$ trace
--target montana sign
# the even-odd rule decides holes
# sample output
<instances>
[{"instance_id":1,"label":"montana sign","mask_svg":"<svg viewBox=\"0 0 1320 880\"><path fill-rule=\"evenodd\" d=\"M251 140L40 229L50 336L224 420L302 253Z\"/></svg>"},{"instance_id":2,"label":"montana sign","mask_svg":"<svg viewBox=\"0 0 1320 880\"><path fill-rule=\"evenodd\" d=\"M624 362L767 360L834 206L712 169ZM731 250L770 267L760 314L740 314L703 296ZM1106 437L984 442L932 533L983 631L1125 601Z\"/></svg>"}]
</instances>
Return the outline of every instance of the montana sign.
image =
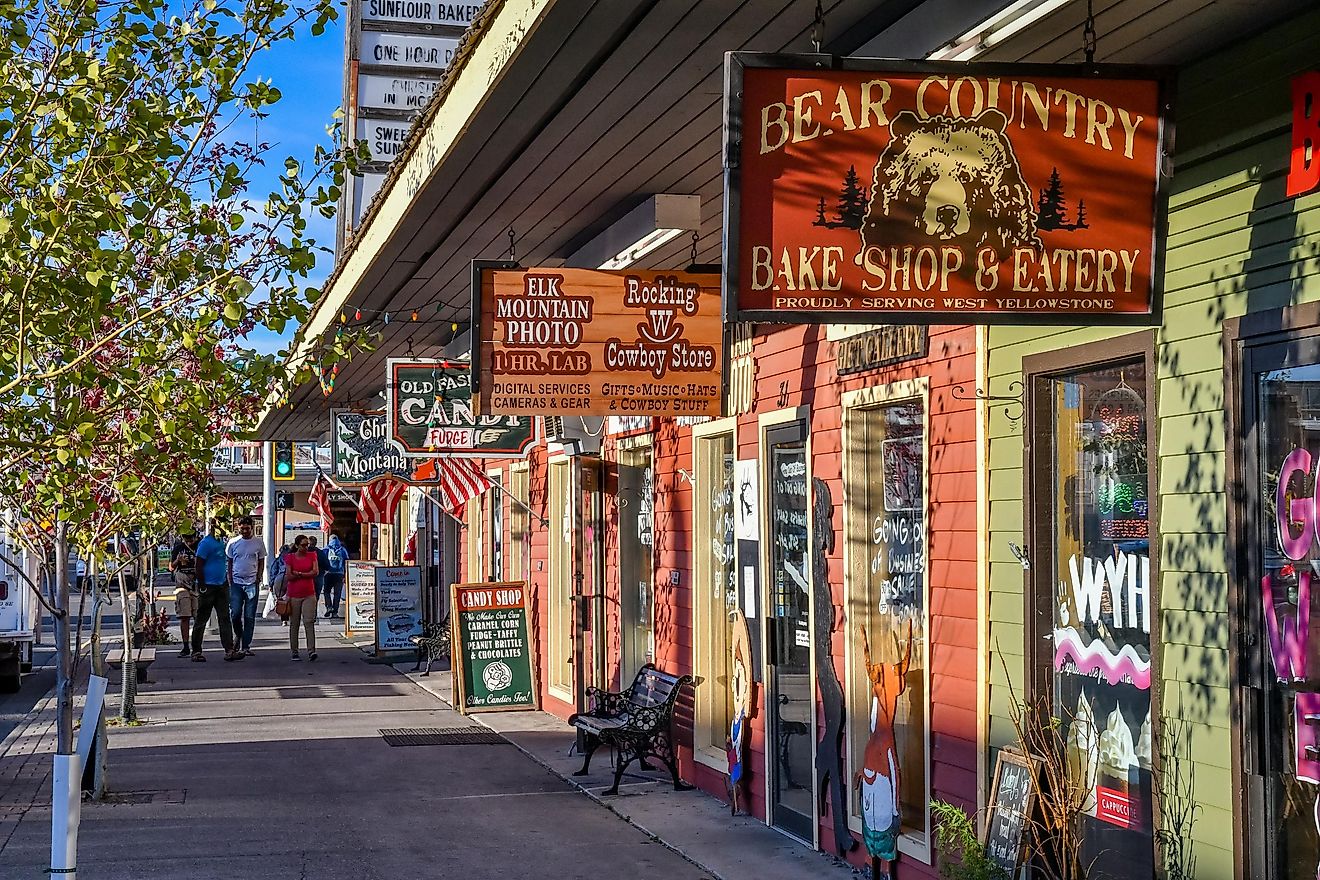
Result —
<instances>
[{"instance_id":1,"label":"montana sign","mask_svg":"<svg viewBox=\"0 0 1320 880\"><path fill-rule=\"evenodd\" d=\"M1119 66L990 65L845 59L839 69L821 69L814 60L732 52L727 61L726 180L727 185L725 290L736 304L735 321L819 323L854 319L885 323L1025 321L1068 322L1086 314L1110 323L1151 324L1160 309L1169 106L1167 81L1160 70Z\"/></svg>"},{"instance_id":2,"label":"montana sign","mask_svg":"<svg viewBox=\"0 0 1320 880\"><path fill-rule=\"evenodd\" d=\"M439 455L480 458L526 457L537 440L534 420L514 415L475 415L472 404L469 367L466 363L424 359L389 359L387 389L389 436L407 456L428 457Z\"/></svg>"},{"instance_id":3,"label":"montana sign","mask_svg":"<svg viewBox=\"0 0 1320 880\"><path fill-rule=\"evenodd\" d=\"M425 467L425 462L405 456L399 446L389 439L388 423L383 412L360 412L345 410L333 410L332 452L334 480L341 485L362 485L381 478L396 478L417 484L438 482L434 467Z\"/></svg>"},{"instance_id":4,"label":"montana sign","mask_svg":"<svg viewBox=\"0 0 1320 880\"><path fill-rule=\"evenodd\" d=\"M480 413L554 415L716 416L720 414L723 358L721 307L717 276L646 270L509 269L474 263L474 326L479 327L477 398Z\"/></svg>"}]
</instances>

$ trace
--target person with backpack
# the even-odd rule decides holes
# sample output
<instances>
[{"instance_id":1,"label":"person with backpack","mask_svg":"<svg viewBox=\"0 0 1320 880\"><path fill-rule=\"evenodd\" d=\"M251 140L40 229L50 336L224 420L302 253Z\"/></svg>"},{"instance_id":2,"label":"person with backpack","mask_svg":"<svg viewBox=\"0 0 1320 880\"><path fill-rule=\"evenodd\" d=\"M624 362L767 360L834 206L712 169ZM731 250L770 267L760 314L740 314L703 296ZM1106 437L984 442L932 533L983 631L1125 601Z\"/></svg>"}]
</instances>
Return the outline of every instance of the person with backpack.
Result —
<instances>
[{"instance_id":1,"label":"person with backpack","mask_svg":"<svg viewBox=\"0 0 1320 880\"><path fill-rule=\"evenodd\" d=\"M327 564L324 581L324 599L326 607L325 618L338 618L345 583L346 565L353 555L343 543L340 534L336 531L331 534L325 553Z\"/></svg>"}]
</instances>

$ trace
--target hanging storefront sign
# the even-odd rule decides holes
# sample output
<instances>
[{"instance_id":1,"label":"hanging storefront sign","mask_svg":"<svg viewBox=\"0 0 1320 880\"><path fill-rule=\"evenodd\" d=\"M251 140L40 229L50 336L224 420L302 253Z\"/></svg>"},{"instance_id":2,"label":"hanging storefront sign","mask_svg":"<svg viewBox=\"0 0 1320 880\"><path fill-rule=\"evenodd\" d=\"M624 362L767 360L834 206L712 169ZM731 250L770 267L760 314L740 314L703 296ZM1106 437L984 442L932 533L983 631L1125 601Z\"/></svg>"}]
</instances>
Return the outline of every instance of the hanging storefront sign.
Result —
<instances>
[{"instance_id":1,"label":"hanging storefront sign","mask_svg":"<svg viewBox=\"0 0 1320 880\"><path fill-rule=\"evenodd\" d=\"M410 638L422 635L422 593L420 568L415 566L382 566L375 567L374 590L376 609L376 653L417 650Z\"/></svg>"},{"instance_id":2,"label":"hanging storefront sign","mask_svg":"<svg viewBox=\"0 0 1320 880\"><path fill-rule=\"evenodd\" d=\"M727 190L725 288L736 320L815 323L855 320L912 322L1075 321L1081 315L1104 316L1105 323L1151 323L1159 313L1164 239L1165 173L1170 121L1167 84L1160 71L1117 66L1076 67L840 59L838 69L823 69L805 59L732 52L726 73L726 186Z\"/></svg>"},{"instance_id":3,"label":"hanging storefront sign","mask_svg":"<svg viewBox=\"0 0 1320 880\"><path fill-rule=\"evenodd\" d=\"M476 261L473 267L473 325L478 328L476 393L481 414L719 416L722 400L722 320L717 276L648 270L522 269Z\"/></svg>"},{"instance_id":4,"label":"hanging storefront sign","mask_svg":"<svg viewBox=\"0 0 1320 880\"><path fill-rule=\"evenodd\" d=\"M482 4L478 2L468 3L449 3L432 0L363 0L361 11L361 20L397 22L421 25L439 25L464 28L470 25L479 12Z\"/></svg>"},{"instance_id":5,"label":"hanging storefront sign","mask_svg":"<svg viewBox=\"0 0 1320 880\"><path fill-rule=\"evenodd\" d=\"M1294 77L1291 82L1292 124L1291 131L1290 166L1286 181L1286 195L1290 198L1301 196L1320 186L1320 157L1315 153L1320 145L1320 107L1316 104L1320 95L1320 72L1312 71Z\"/></svg>"},{"instance_id":6,"label":"hanging storefront sign","mask_svg":"<svg viewBox=\"0 0 1320 880\"><path fill-rule=\"evenodd\" d=\"M361 35L361 43L358 57L361 64L388 67L420 68L442 70L452 61L458 44L458 37L443 37L420 34L370 30L364 30Z\"/></svg>"},{"instance_id":7,"label":"hanging storefront sign","mask_svg":"<svg viewBox=\"0 0 1320 880\"><path fill-rule=\"evenodd\" d=\"M520 581L451 585L451 603L453 618L452 657L460 711L465 714L540 708L530 633L526 584Z\"/></svg>"},{"instance_id":8,"label":"hanging storefront sign","mask_svg":"<svg viewBox=\"0 0 1320 880\"><path fill-rule=\"evenodd\" d=\"M471 371L467 363L425 359L388 359L387 406L389 436L408 456L431 457L438 455L480 458L519 458L527 456L538 439L535 419L508 415L475 415L472 402Z\"/></svg>"},{"instance_id":9,"label":"hanging storefront sign","mask_svg":"<svg viewBox=\"0 0 1320 880\"><path fill-rule=\"evenodd\" d=\"M410 483L437 483L438 479L433 468L424 467L425 463L406 456L396 443L390 439L388 422L383 411L363 412L344 410L332 410L332 456L334 481L341 486L359 486L384 478L394 478Z\"/></svg>"}]
</instances>

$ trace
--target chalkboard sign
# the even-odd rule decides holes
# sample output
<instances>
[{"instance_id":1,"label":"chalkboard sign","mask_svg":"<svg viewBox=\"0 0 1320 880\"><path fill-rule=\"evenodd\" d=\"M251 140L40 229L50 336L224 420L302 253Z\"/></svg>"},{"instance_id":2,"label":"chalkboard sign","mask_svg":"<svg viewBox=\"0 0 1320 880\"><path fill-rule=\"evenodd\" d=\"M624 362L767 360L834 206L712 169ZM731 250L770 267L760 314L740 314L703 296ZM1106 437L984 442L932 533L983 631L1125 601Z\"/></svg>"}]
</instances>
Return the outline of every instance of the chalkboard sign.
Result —
<instances>
[{"instance_id":1,"label":"chalkboard sign","mask_svg":"<svg viewBox=\"0 0 1320 880\"><path fill-rule=\"evenodd\" d=\"M1022 861L1025 837L1029 833L1028 824L1032 820L1037 792L1036 760L1006 748L999 752L995 768L993 786L988 809L985 838L986 853L992 862L1014 877Z\"/></svg>"},{"instance_id":2,"label":"chalkboard sign","mask_svg":"<svg viewBox=\"0 0 1320 880\"><path fill-rule=\"evenodd\" d=\"M539 702L528 616L528 591L525 582L493 582L489 583L454 584L451 589L451 602L453 678L457 689L457 705L462 713L539 709Z\"/></svg>"}]
</instances>

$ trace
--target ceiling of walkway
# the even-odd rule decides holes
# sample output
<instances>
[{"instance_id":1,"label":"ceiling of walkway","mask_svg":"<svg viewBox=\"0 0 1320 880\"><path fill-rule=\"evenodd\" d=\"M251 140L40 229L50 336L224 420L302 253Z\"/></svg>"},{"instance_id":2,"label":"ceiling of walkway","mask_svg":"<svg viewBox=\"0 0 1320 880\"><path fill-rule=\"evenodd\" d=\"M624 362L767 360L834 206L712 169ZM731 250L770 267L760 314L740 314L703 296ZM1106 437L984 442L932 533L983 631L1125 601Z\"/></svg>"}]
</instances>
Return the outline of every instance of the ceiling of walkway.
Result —
<instances>
[{"instance_id":1,"label":"ceiling of walkway","mask_svg":"<svg viewBox=\"0 0 1320 880\"><path fill-rule=\"evenodd\" d=\"M379 349L346 365L328 399L314 382L294 391L287 406L270 414L262 425L262 436L310 441L327 433L329 408L363 405L383 390L386 357L405 352L436 357L451 338L450 322L467 323L470 298L470 260L507 257L510 229L516 233L516 258L525 265L553 266L652 193L696 193L703 204L696 262L719 263L723 197L721 150L724 52L732 50L805 52L810 50L813 0L557 0L523 44L518 64L497 83L452 155L425 186L381 250L347 303L394 313ZM1100 61L1179 65L1309 6L1309 0L1095 0ZM920 58L1005 5L1005 0L835 0L825 3L825 52ZM1000 61L1081 62L1085 2L1075 0L981 57ZM647 257L648 267L678 267L690 262L691 240L678 240ZM432 319L424 325L400 319L414 309Z\"/></svg>"}]
</instances>

